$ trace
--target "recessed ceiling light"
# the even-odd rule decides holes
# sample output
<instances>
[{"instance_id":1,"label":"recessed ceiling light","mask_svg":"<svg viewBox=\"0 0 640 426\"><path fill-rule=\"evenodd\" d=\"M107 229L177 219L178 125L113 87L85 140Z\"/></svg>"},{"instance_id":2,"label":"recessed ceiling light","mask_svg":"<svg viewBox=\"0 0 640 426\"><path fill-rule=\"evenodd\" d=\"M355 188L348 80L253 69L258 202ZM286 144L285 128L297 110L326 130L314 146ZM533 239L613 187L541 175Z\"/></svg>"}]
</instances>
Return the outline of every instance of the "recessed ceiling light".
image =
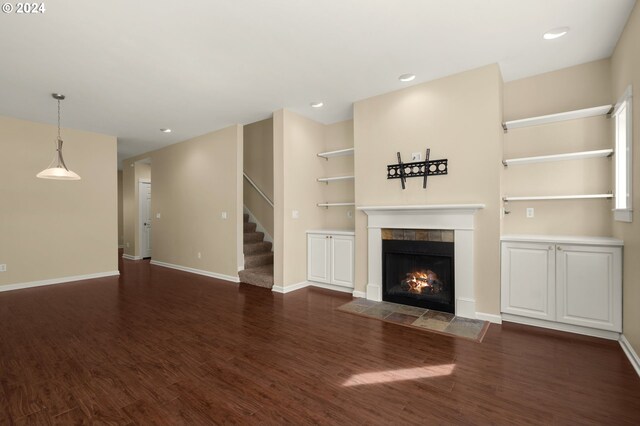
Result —
<instances>
[{"instance_id":1,"label":"recessed ceiling light","mask_svg":"<svg viewBox=\"0 0 640 426\"><path fill-rule=\"evenodd\" d=\"M168 128L163 128L159 130L162 132L165 133L171 133L172 130Z\"/></svg>"},{"instance_id":2,"label":"recessed ceiling light","mask_svg":"<svg viewBox=\"0 0 640 426\"><path fill-rule=\"evenodd\" d=\"M544 33L543 38L546 40L551 40L559 38L565 35L569 32L570 28L568 27L557 27L559 28L554 28Z\"/></svg>"},{"instance_id":3,"label":"recessed ceiling light","mask_svg":"<svg viewBox=\"0 0 640 426\"><path fill-rule=\"evenodd\" d=\"M399 76L399 80L403 82L409 82L415 79L417 77L413 74L404 74Z\"/></svg>"},{"instance_id":4,"label":"recessed ceiling light","mask_svg":"<svg viewBox=\"0 0 640 426\"><path fill-rule=\"evenodd\" d=\"M314 108L319 108L324 106L323 102L319 101L315 102L310 103L310 106Z\"/></svg>"}]
</instances>

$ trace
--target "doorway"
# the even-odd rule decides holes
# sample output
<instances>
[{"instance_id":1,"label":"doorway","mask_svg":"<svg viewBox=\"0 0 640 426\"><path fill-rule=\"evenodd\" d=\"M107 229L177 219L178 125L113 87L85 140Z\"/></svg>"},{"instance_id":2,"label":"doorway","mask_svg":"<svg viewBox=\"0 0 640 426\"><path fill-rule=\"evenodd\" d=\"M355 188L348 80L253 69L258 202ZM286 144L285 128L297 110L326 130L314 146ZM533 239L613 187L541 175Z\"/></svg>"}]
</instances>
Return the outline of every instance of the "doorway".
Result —
<instances>
[{"instance_id":1,"label":"doorway","mask_svg":"<svg viewBox=\"0 0 640 426\"><path fill-rule=\"evenodd\" d=\"M140 234L139 238L140 244L140 256L145 259L151 258L152 249L151 240L151 181L139 181L139 224Z\"/></svg>"}]
</instances>

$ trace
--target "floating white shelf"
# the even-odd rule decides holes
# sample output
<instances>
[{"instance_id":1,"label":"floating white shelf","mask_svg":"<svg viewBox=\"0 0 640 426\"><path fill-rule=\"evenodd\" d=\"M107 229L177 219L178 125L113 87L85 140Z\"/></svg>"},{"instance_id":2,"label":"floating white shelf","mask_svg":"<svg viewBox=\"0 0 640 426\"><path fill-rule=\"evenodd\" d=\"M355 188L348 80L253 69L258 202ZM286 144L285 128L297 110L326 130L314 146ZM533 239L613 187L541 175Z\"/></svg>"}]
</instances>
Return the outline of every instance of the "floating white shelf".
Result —
<instances>
[{"instance_id":1,"label":"floating white shelf","mask_svg":"<svg viewBox=\"0 0 640 426\"><path fill-rule=\"evenodd\" d=\"M508 121L503 124L504 131L505 130L547 124L575 119L592 117L607 114L611 109L613 105L604 105L601 106L547 115Z\"/></svg>"},{"instance_id":2,"label":"floating white shelf","mask_svg":"<svg viewBox=\"0 0 640 426\"><path fill-rule=\"evenodd\" d=\"M503 164L506 166L528 164L569 160L605 157L611 156L613 153L613 149L602 149L604 150L585 151L551 155L528 157L509 159L503 160Z\"/></svg>"},{"instance_id":3,"label":"floating white shelf","mask_svg":"<svg viewBox=\"0 0 640 426\"><path fill-rule=\"evenodd\" d=\"M548 196L533 196L511 197L503 197L503 201L507 202L510 201L525 201L548 200L560 200L583 199L608 199L613 198L613 194L587 194L583 195L570 195Z\"/></svg>"},{"instance_id":4,"label":"floating white shelf","mask_svg":"<svg viewBox=\"0 0 640 426\"><path fill-rule=\"evenodd\" d=\"M319 178L316 180L319 182L324 182L326 183L336 181L345 180L354 179L354 176L335 176L337 177L333 177Z\"/></svg>"},{"instance_id":5,"label":"floating white shelf","mask_svg":"<svg viewBox=\"0 0 640 426\"><path fill-rule=\"evenodd\" d=\"M333 157L344 156L354 155L354 148L349 148L345 149L320 153L316 154L320 157L327 158Z\"/></svg>"},{"instance_id":6,"label":"floating white shelf","mask_svg":"<svg viewBox=\"0 0 640 426\"><path fill-rule=\"evenodd\" d=\"M355 206L355 203L353 202L349 202L351 203L320 203L316 205L319 207L327 207L348 206Z\"/></svg>"}]
</instances>

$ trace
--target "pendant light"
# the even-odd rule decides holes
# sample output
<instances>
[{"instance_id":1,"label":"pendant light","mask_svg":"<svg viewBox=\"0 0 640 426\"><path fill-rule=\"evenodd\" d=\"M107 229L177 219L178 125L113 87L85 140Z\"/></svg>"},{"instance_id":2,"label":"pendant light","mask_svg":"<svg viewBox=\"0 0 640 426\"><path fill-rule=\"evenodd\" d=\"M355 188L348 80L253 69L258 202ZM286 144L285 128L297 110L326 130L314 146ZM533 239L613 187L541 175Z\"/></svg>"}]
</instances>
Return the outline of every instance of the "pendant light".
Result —
<instances>
[{"instance_id":1,"label":"pendant light","mask_svg":"<svg viewBox=\"0 0 640 426\"><path fill-rule=\"evenodd\" d=\"M65 99L65 95L55 93L51 96L58 101L58 131L56 145L56 151L53 159L49 166L44 170L37 174L37 178L61 180L80 180L81 178L78 174L68 169L63 159L62 150L63 141L60 135L60 101Z\"/></svg>"}]
</instances>

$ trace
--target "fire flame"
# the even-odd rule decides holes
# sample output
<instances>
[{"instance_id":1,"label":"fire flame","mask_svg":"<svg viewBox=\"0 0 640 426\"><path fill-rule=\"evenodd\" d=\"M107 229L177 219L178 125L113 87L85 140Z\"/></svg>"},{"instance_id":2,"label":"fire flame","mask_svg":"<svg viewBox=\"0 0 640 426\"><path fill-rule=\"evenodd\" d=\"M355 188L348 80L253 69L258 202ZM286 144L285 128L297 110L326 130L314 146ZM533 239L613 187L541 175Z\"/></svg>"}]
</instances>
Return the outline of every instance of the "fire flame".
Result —
<instances>
[{"instance_id":1,"label":"fire flame","mask_svg":"<svg viewBox=\"0 0 640 426\"><path fill-rule=\"evenodd\" d=\"M412 293L429 293L434 294L442 291L442 284L436 273L430 270L422 271L418 271L407 273L405 278L402 282L402 284L409 287L408 291Z\"/></svg>"}]
</instances>

